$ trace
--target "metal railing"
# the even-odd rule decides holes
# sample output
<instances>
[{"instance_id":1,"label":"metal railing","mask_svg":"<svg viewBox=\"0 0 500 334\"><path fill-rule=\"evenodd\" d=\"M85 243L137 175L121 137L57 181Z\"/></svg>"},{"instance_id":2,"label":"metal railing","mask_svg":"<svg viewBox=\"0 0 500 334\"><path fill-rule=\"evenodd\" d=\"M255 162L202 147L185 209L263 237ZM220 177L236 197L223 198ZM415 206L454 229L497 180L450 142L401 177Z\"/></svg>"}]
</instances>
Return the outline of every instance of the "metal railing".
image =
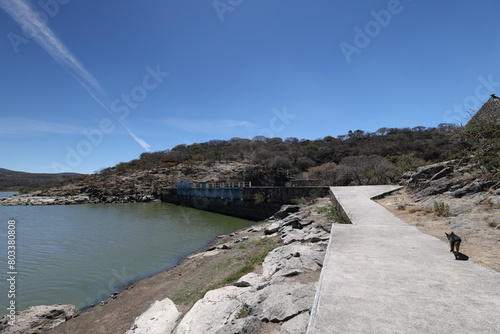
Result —
<instances>
[{"instance_id":1,"label":"metal railing","mask_svg":"<svg viewBox=\"0 0 500 334\"><path fill-rule=\"evenodd\" d=\"M185 189L198 189L221 188L248 188L252 187L251 181L249 182L182 182L178 184L178 188Z\"/></svg>"}]
</instances>

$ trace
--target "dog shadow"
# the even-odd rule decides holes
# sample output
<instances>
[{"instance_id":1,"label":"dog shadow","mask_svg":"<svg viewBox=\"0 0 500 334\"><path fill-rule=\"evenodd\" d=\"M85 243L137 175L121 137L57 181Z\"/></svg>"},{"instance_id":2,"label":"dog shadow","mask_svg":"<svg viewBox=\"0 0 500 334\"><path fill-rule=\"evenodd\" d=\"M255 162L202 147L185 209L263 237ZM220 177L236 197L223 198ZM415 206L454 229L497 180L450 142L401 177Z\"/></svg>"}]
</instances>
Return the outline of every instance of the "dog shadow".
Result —
<instances>
[{"instance_id":1,"label":"dog shadow","mask_svg":"<svg viewBox=\"0 0 500 334\"><path fill-rule=\"evenodd\" d=\"M467 256L467 255L460 252L458 252L456 260L464 261L468 261L469 260L469 256Z\"/></svg>"}]
</instances>

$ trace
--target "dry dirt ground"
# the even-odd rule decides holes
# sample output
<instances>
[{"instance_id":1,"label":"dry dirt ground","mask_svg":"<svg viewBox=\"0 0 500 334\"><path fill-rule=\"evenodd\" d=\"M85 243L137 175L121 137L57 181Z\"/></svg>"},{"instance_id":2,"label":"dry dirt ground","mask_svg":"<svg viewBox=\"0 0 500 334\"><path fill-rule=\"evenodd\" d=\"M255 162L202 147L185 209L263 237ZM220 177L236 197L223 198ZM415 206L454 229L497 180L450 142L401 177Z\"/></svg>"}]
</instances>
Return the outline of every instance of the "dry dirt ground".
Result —
<instances>
[{"instance_id":1,"label":"dry dirt ground","mask_svg":"<svg viewBox=\"0 0 500 334\"><path fill-rule=\"evenodd\" d=\"M248 271L261 272L260 264L269 251L281 245L282 243L280 236L263 238L264 232L260 230L262 223L257 223L252 226L218 238L201 250L183 259L177 266L150 277L131 284L100 304L82 312L76 317L62 324L42 333L59 334L98 334L123 333L131 327L135 319L144 312L157 300L162 300L166 298L173 300L180 312L185 313L208 291L231 283L244 274L244 270L248 268L254 268ZM319 223L328 223L324 213L315 212L317 208L325 205L330 201L327 197L305 206L302 210L310 212L310 218ZM297 280L302 283L314 282L319 280L320 271L296 275ZM258 334L272 333L280 325L269 323L264 325ZM229 249L220 249L225 244Z\"/></svg>"},{"instance_id":2,"label":"dry dirt ground","mask_svg":"<svg viewBox=\"0 0 500 334\"><path fill-rule=\"evenodd\" d=\"M438 238L448 243L445 232L449 233L452 231L462 239L460 252L468 257L472 261L500 272L500 197L486 192L465 196L461 198L456 198L446 195L431 196L424 198L416 198L404 188L377 201L401 220L416 227L422 232ZM451 252L449 257L454 258Z\"/></svg>"}]
</instances>

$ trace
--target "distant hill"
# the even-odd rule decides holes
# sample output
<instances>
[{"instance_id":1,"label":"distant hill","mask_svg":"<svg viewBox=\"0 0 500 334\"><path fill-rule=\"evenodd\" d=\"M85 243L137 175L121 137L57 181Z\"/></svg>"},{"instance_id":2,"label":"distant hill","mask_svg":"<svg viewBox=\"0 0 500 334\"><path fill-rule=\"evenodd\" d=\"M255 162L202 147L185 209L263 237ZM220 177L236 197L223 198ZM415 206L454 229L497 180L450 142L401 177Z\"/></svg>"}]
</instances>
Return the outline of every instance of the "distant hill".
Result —
<instances>
[{"instance_id":1,"label":"distant hill","mask_svg":"<svg viewBox=\"0 0 500 334\"><path fill-rule=\"evenodd\" d=\"M64 180L57 186L51 188L47 187L33 194L37 196L61 197L87 196L90 203L105 203L147 201L159 198L161 193L170 191L180 182L209 182L216 183L251 182L252 186L282 186L303 181L320 186L391 184L398 183L404 173L425 165L441 162L454 158L468 160L470 155L478 157L477 150L464 151L465 143L459 138L464 129L451 124L440 124L436 127L392 128L381 128L375 132L355 130L336 137L329 136L312 140L289 137L284 139L259 136L252 139L234 138L227 140L212 140L204 143L184 144L178 145L169 150L142 153L139 158L103 169L94 174L77 176L68 180ZM491 170L481 170L484 179L492 179L499 167L495 160L491 160Z\"/></svg>"},{"instance_id":2,"label":"distant hill","mask_svg":"<svg viewBox=\"0 0 500 334\"><path fill-rule=\"evenodd\" d=\"M80 175L76 173L59 173L55 174L43 173L31 173L14 171L6 169L0 168L0 190L17 190L21 188L36 188L44 186L50 186L57 185L60 181L64 180Z\"/></svg>"}]
</instances>

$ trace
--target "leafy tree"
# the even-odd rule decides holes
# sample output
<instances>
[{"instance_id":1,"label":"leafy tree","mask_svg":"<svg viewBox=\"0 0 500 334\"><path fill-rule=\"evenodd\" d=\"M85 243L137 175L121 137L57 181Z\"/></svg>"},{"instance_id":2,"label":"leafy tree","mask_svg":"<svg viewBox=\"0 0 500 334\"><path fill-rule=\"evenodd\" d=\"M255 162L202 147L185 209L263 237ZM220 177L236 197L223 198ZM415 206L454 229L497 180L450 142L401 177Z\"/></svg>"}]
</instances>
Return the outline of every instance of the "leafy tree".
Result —
<instances>
[{"instance_id":1,"label":"leafy tree","mask_svg":"<svg viewBox=\"0 0 500 334\"><path fill-rule=\"evenodd\" d=\"M339 172L337 163L329 162L315 167L311 167L308 172L310 177L314 179L318 179L321 185L328 186L338 185L338 178Z\"/></svg>"}]
</instances>

